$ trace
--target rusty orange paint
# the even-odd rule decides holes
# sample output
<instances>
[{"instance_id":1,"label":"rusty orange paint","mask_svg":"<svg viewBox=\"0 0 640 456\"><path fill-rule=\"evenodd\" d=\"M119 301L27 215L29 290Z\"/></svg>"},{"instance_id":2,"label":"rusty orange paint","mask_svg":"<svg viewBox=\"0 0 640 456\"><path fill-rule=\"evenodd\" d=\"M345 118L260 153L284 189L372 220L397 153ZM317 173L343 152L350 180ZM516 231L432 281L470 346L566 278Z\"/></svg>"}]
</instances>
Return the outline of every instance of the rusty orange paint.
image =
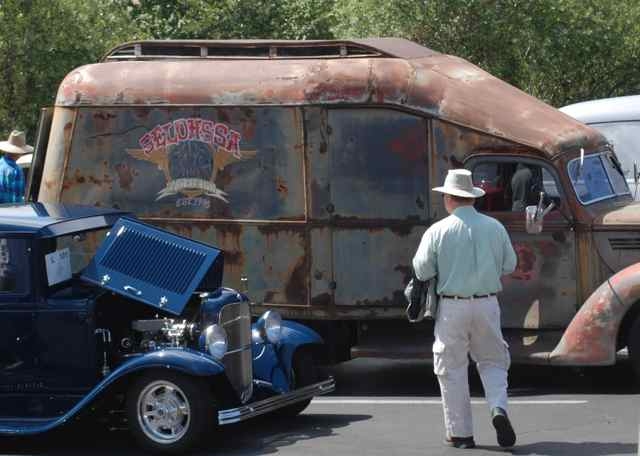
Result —
<instances>
[{"instance_id":1,"label":"rusty orange paint","mask_svg":"<svg viewBox=\"0 0 640 456\"><path fill-rule=\"evenodd\" d=\"M627 311L632 305L640 300L640 262L624 269L613 276L599 287L587 300L575 316L566 330L560 342L550 355L551 364L586 365L609 365L615 363L616 355L616 342L620 324Z\"/></svg>"},{"instance_id":2,"label":"rusty orange paint","mask_svg":"<svg viewBox=\"0 0 640 456\"><path fill-rule=\"evenodd\" d=\"M243 60L243 71L237 72L238 62L221 59L105 62L81 67L70 73L61 84L56 99L56 106L75 107L85 105L248 105L372 104L376 103L412 110L543 151L552 157L570 149L583 148L590 150L606 143L605 138L599 133L466 61L458 57L442 54L401 39L379 39L374 41L361 40L356 43L378 47L379 55L368 58L346 59L317 59ZM311 42L315 46L333 42Z\"/></svg>"}]
</instances>

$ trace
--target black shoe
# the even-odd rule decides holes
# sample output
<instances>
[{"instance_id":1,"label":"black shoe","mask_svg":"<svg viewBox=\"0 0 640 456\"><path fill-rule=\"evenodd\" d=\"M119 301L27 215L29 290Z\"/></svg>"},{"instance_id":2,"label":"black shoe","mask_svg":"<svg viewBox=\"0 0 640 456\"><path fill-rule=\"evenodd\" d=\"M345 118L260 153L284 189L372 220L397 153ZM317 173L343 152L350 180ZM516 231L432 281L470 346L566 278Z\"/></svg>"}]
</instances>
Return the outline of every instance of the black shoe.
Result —
<instances>
[{"instance_id":1,"label":"black shoe","mask_svg":"<svg viewBox=\"0 0 640 456\"><path fill-rule=\"evenodd\" d=\"M501 447L512 447L516 441L516 436L506 412L506 411L499 407L495 407L491 412L493 426L496 430L496 434L498 443Z\"/></svg>"},{"instance_id":2,"label":"black shoe","mask_svg":"<svg viewBox=\"0 0 640 456\"><path fill-rule=\"evenodd\" d=\"M462 449L471 449L475 447L475 443L473 437L447 437L445 440L445 444L452 447Z\"/></svg>"}]
</instances>

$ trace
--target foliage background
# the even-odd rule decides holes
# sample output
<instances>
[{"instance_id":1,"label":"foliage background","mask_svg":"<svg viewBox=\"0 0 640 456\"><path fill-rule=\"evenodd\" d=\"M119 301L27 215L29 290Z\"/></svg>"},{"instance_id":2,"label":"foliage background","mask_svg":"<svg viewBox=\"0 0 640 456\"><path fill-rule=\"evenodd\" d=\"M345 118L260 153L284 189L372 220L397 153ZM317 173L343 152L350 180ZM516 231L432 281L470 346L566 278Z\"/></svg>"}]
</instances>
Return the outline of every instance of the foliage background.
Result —
<instances>
[{"instance_id":1,"label":"foliage background","mask_svg":"<svg viewBox=\"0 0 640 456\"><path fill-rule=\"evenodd\" d=\"M439 51L460 56L529 93L555 106L591 99L639 93L640 85L640 3L636 0L0 0L0 139L15 127L27 130L28 141L33 142L40 107L53 103L58 83L74 67L97 61L112 46L128 40L151 38L257 38L308 39L389 36L405 37Z\"/></svg>"}]
</instances>

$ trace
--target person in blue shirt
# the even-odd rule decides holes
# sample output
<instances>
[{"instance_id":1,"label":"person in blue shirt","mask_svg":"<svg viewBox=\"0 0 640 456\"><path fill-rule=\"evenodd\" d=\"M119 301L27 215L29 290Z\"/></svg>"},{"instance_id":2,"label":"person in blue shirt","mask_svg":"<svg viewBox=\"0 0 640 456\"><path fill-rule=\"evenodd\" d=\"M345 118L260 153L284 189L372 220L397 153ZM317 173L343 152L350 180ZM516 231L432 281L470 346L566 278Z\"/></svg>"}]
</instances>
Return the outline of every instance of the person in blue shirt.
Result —
<instances>
[{"instance_id":1,"label":"person in blue shirt","mask_svg":"<svg viewBox=\"0 0 640 456\"><path fill-rule=\"evenodd\" d=\"M33 147L26 144L25 132L14 130L6 141L0 141L0 150L3 154L0 160L0 203L16 203L24 201L25 191L25 182L24 173L16 161L22 155L33 153Z\"/></svg>"}]
</instances>

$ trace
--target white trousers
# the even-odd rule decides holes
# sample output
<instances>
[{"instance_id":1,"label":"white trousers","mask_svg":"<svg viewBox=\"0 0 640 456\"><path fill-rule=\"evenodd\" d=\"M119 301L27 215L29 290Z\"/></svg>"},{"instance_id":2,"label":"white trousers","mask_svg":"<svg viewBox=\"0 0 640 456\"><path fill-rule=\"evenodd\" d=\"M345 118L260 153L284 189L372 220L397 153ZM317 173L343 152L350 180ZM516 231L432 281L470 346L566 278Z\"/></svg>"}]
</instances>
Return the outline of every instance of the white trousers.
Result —
<instances>
[{"instance_id":1,"label":"white trousers","mask_svg":"<svg viewBox=\"0 0 640 456\"><path fill-rule=\"evenodd\" d=\"M500 309L496 297L473 299L457 299L441 298L435 328L435 340L433 346L434 371L439 381L443 404L444 418L447 437L468 437L473 435L473 429L468 376L468 354L475 361L481 378L489 408L500 407L507 411L507 374L510 363L508 347L502 336L500 324Z\"/></svg>"}]
</instances>

